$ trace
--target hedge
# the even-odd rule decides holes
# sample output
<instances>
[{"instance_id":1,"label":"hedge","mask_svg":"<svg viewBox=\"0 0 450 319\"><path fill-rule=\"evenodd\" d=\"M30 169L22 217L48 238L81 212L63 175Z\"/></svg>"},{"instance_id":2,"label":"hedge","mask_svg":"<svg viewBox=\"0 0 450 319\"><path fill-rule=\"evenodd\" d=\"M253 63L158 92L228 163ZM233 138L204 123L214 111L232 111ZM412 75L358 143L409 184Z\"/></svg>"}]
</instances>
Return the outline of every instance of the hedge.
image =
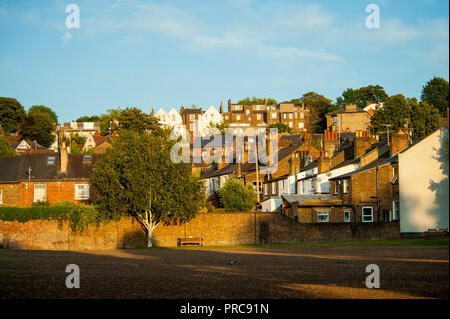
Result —
<instances>
[{"instance_id":1,"label":"hedge","mask_svg":"<svg viewBox=\"0 0 450 319\"><path fill-rule=\"evenodd\" d=\"M88 225L93 224L97 225L101 222L108 222L97 210L93 205L77 204L70 202L62 202L50 206L48 205L38 205L30 207L0 207L0 220L9 221L17 221L23 223L32 220L56 220L61 223L66 220L69 221L72 231L84 231Z\"/></svg>"}]
</instances>

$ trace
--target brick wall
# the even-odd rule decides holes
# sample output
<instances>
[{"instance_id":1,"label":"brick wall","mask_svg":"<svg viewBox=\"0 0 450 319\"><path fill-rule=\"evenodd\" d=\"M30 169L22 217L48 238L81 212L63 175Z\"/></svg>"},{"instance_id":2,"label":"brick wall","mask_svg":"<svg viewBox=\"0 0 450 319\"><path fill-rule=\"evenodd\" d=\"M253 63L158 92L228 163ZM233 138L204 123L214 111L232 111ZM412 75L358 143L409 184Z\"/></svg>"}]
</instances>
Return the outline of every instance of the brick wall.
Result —
<instances>
[{"instance_id":1,"label":"brick wall","mask_svg":"<svg viewBox=\"0 0 450 319\"><path fill-rule=\"evenodd\" d=\"M398 223L381 223L365 224L341 223L301 224L283 215L274 213L210 213L201 213L195 218L184 225L159 225L153 233L154 245L162 247L176 246L177 238L187 236L202 237L206 246L211 245L251 244L260 243L260 224L266 222L269 226L268 243L283 243L302 242L307 240L318 241L348 240L357 239L392 239L399 238L399 228ZM0 243L5 247L24 249L76 250L131 248L146 247L146 234L135 220L128 218L124 218L118 222L113 222L96 226L91 226L83 233L73 233L67 223L60 224L56 221L47 221L37 220L24 223L0 221Z\"/></svg>"}]
</instances>

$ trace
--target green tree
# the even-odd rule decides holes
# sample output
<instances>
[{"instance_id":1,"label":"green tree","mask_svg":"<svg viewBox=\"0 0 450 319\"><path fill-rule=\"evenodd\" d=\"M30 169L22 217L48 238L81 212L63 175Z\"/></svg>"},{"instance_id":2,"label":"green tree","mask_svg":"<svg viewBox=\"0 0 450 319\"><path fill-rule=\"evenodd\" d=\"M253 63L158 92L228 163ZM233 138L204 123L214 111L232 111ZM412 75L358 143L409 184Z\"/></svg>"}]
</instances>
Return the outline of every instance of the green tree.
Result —
<instances>
[{"instance_id":1,"label":"green tree","mask_svg":"<svg viewBox=\"0 0 450 319\"><path fill-rule=\"evenodd\" d=\"M230 127L230 121L222 120L221 122L217 123L210 122L207 127L207 134L210 136L216 135L221 134L219 135L225 136L225 130Z\"/></svg>"},{"instance_id":2,"label":"green tree","mask_svg":"<svg viewBox=\"0 0 450 319\"><path fill-rule=\"evenodd\" d=\"M118 118L119 125L118 130L130 130L142 133L146 131L150 131L155 134L160 135L167 134L167 130L165 130L160 126L157 118L145 113L141 110L137 108L126 108L120 111Z\"/></svg>"},{"instance_id":3,"label":"green tree","mask_svg":"<svg viewBox=\"0 0 450 319\"><path fill-rule=\"evenodd\" d=\"M261 105L265 104L265 99L263 98L256 98L254 95L252 99L251 99L248 97L245 98L237 102L237 104L251 105L254 104L261 104ZM268 98L267 101L267 105L277 105L278 103L275 99L271 98Z\"/></svg>"},{"instance_id":4,"label":"green tree","mask_svg":"<svg viewBox=\"0 0 450 319\"><path fill-rule=\"evenodd\" d=\"M26 116L19 134L24 138L36 141L41 145L47 148L53 143L56 135L52 134L53 130L53 123L48 115L40 112L35 113Z\"/></svg>"},{"instance_id":5,"label":"green tree","mask_svg":"<svg viewBox=\"0 0 450 319\"><path fill-rule=\"evenodd\" d=\"M312 123L311 127L312 131L321 132L326 128L326 122L325 115L332 101L322 95L315 92L306 92L299 100L304 103L305 107L309 108L311 112Z\"/></svg>"},{"instance_id":6,"label":"green tree","mask_svg":"<svg viewBox=\"0 0 450 319\"><path fill-rule=\"evenodd\" d=\"M387 124L391 125L389 128L390 132L397 132L401 128L405 128L406 121L411 115L411 104L413 104L413 100L407 100L402 94L398 94L388 98L385 102L383 108L379 108L374 114L372 121L372 125L376 134L384 134L386 131L386 127L382 124ZM387 137L383 135L383 140Z\"/></svg>"},{"instance_id":7,"label":"green tree","mask_svg":"<svg viewBox=\"0 0 450 319\"><path fill-rule=\"evenodd\" d=\"M17 155L16 151L10 146L10 142L8 141L4 135L0 134L0 156L13 156Z\"/></svg>"},{"instance_id":8,"label":"green tree","mask_svg":"<svg viewBox=\"0 0 450 319\"><path fill-rule=\"evenodd\" d=\"M72 144L70 148L71 152L71 153L76 154L81 154L82 152L82 151L78 145L76 144Z\"/></svg>"},{"instance_id":9,"label":"green tree","mask_svg":"<svg viewBox=\"0 0 450 319\"><path fill-rule=\"evenodd\" d=\"M52 123L58 124L58 118L55 112L50 108L43 105L34 105L29 108L28 113L27 111L28 116L33 115L39 112L46 115L51 119Z\"/></svg>"},{"instance_id":10,"label":"green tree","mask_svg":"<svg viewBox=\"0 0 450 319\"><path fill-rule=\"evenodd\" d=\"M0 97L0 125L2 129L4 134L16 132L20 130L22 123L26 116L26 113L23 106L15 99L6 97Z\"/></svg>"},{"instance_id":11,"label":"green tree","mask_svg":"<svg viewBox=\"0 0 450 319\"><path fill-rule=\"evenodd\" d=\"M383 87L379 85L370 85L368 86L359 88L357 91L358 100L357 105L362 108L366 107L368 103L380 103L385 101L388 99L388 95L385 91Z\"/></svg>"},{"instance_id":12,"label":"green tree","mask_svg":"<svg viewBox=\"0 0 450 319\"><path fill-rule=\"evenodd\" d=\"M266 133L269 134L270 132L270 128L276 128L278 129L278 133L291 133L291 130L289 126L285 124L281 123L272 123L274 124L270 124L266 129Z\"/></svg>"},{"instance_id":13,"label":"green tree","mask_svg":"<svg viewBox=\"0 0 450 319\"><path fill-rule=\"evenodd\" d=\"M99 197L99 210L109 218L117 219L124 215L134 216L147 232L148 237L148 247L152 247L152 231L161 223L178 223L187 221L194 217L200 208L204 206L204 199L203 184L192 176L189 164L172 162L170 158L170 152L174 142L164 136L152 133L148 134L130 130L122 130L119 136L114 140L113 145L96 164L91 180L91 184L94 191Z\"/></svg>"},{"instance_id":14,"label":"green tree","mask_svg":"<svg viewBox=\"0 0 450 319\"><path fill-rule=\"evenodd\" d=\"M257 201L257 197L255 187L251 185L244 186L243 182L237 179L228 179L223 187L219 189L218 193L220 205L224 207L227 212L248 211L252 209L256 205Z\"/></svg>"},{"instance_id":15,"label":"green tree","mask_svg":"<svg viewBox=\"0 0 450 319\"><path fill-rule=\"evenodd\" d=\"M429 135L435 131L440 127L440 117L439 110L426 102L417 103L417 99L413 99L410 103L411 107L411 123L414 130L414 138L420 138Z\"/></svg>"},{"instance_id":16,"label":"green tree","mask_svg":"<svg viewBox=\"0 0 450 319\"><path fill-rule=\"evenodd\" d=\"M81 136L77 133L76 133L72 136L71 140L72 140L77 144L84 144L86 141L87 137L83 136Z\"/></svg>"},{"instance_id":17,"label":"green tree","mask_svg":"<svg viewBox=\"0 0 450 319\"><path fill-rule=\"evenodd\" d=\"M90 116L82 116L77 119L76 122L99 122L100 118L100 116L94 115Z\"/></svg>"},{"instance_id":18,"label":"green tree","mask_svg":"<svg viewBox=\"0 0 450 319\"><path fill-rule=\"evenodd\" d=\"M446 116L446 110L449 106L449 83L444 79L439 77L435 77L426 83L422 90L421 97L421 101L427 102L428 104L432 105L439 110L441 116Z\"/></svg>"},{"instance_id":19,"label":"green tree","mask_svg":"<svg viewBox=\"0 0 450 319\"><path fill-rule=\"evenodd\" d=\"M350 104L354 104L362 108L366 107L368 103L379 103L383 102L387 100L388 96L383 87L379 85L368 85L368 86L357 89L348 88L343 92L341 96L336 99L336 105L342 108L343 107Z\"/></svg>"}]
</instances>

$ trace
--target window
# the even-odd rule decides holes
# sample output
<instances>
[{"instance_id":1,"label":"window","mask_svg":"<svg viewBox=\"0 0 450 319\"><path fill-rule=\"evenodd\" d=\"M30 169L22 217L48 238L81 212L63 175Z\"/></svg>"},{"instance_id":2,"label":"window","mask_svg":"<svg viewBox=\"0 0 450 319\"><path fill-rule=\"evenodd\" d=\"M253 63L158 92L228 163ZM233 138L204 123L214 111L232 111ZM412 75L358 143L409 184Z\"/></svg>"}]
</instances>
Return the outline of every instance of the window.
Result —
<instances>
[{"instance_id":1,"label":"window","mask_svg":"<svg viewBox=\"0 0 450 319\"><path fill-rule=\"evenodd\" d=\"M303 119L304 117L304 113L302 113L304 112L300 113L300 118Z\"/></svg>"},{"instance_id":2,"label":"window","mask_svg":"<svg viewBox=\"0 0 450 319\"><path fill-rule=\"evenodd\" d=\"M240 115L237 115L236 118L236 120L240 120L241 119Z\"/></svg>"},{"instance_id":3,"label":"window","mask_svg":"<svg viewBox=\"0 0 450 319\"><path fill-rule=\"evenodd\" d=\"M257 114L257 120L261 120L261 114Z\"/></svg>"},{"instance_id":4,"label":"window","mask_svg":"<svg viewBox=\"0 0 450 319\"><path fill-rule=\"evenodd\" d=\"M299 117L298 116L298 113L295 113L295 118Z\"/></svg>"},{"instance_id":5,"label":"window","mask_svg":"<svg viewBox=\"0 0 450 319\"><path fill-rule=\"evenodd\" d=\"M0 204L3 204L2 197L2 191L0 188Z\"/></svg>"},{"instance_id":6,"label":"window","mask_svg":"<svg viewBox=\"0 0 450 319\"><path fill-rule=\"evenodd\" d=\"M275 119L277 114L276 113L272 113L272 119Z\"/></svg>"},{"instance_id":7,"label":"window","mask_svg":"<svg viewBox=\"0 0 450 319\"><path fill-rule=\"evenodd\" d=\"M265 184L265 195L269 195L269 184Z\"/></svg>"},{"instance_id":8,"label":"window","mask_svg":"<svg viewBox=\"0 0 450 319\"><path fill-rule=\"evenodd\" d=\"M333 193L337 194L339 193L339 191L340 181L336 180L334 185L335 187L335 192Z\"/></svg>"},{"instance_id":9,"label":"window","mask_svg":"<svg viewBox=\"0 0 450 319\"><path fill-rule=\"evenodd\" d=\"M343 193L348 193L348 189L349 183L348 185L348 180L343 180Z\"/></svg>"},{"instance_id":10,"label":"window","mask_svg":"<svg viewBox=\"0 0 450 319\"><path fill-rule=\"evenodd\" d=\"M83 161L91 161L92 159L92 155L88 154L85 154L83 157Z\"/></svg>"},{"instance_id":11,"label":"window","mask_svg":"<svg viewBox=\"0 0 450 319\"><path fill-rule=\"evenodd\" d=\"M293 118L293 114L289 114L289 119L292 119Z\"/></svg>"},{"instance_id":12,"label":"window","mask_svg":"<svg viewBox=\"0 0 450 319\"><path fill-rule=\"evenodd\" d=\"M191 121L195 120L195 115L194 114L190 114L189 118L190 118Z\"/></svg>"},{"instance_id":13,"label":"window","mask_svg":"<svg viewBox=\"0 0 450 319\"><path fill-rule=\"evenodd\" d=\"M345 210L347 211L344 211L344 222L350 222L350 217L351 219L350 215L352 213L348 210Z\"/></svg>"},{"instance_id":14,"label":"window","mask_svg":"<svg viewBox=\"0 0 450 319\"><path fill-rule=\"evenodd\" d=\"M55 165L56 161L56 157L52 156L48 156L50 157L47 157L47 165Z\"/></svg>"},{"instance_id":15,"label":"window","mask_svg":"<svg viewBox=\"0 0 450 319\"><path fill-rule=\"evenodd\" d=\"M293 128L293 122L289 122L289 127L292 128Z\"/></svg>"},{"instance_id":16,"label":"window","mask_svg":"<svg viewBox=\"0 0 450 319\"><path fill-rule=\"evenodd\" d=\"M317 214L317 222L329 222L329 211L318 211Z\"/></svg>"},{"instance_id":17,"label":"window","mask_svg":"<svg viewBox=\"0 0 450 319\"><path fill-rule=\"evenodd\" d=\"M258 181L259 186L257 190L256 184L256 180L254 183L253 181L253 184L255 188L256 191L260 190L258 191L260 192L258 193L263 194L263 190L262 183L261 181Z\"/></svg>"},{"instance_id":18,"label":"window","mask_svg":"<svg viewBox=\"0 0 450 319\"><path fill-rule=\"evenodd\" d=\"M34 187L34 202L45 201L46 201L46 184L35 184Z\"/></svg>"},{"instance_id":19,"label":"window","mask_svg":"<svg viewBox=\"0 0 450 319\"><path fill-rule=\"evenodd\" d=\"M298 123L298 128L300 129L304 128L304 123L302 122L300 123Z\"/></svg>"},{"instance_id":20,"label":"window","mask_svg":"<svg viewBox=\"0 0 450 319\"><path fill-rule=\"evenodd\" d=\"M248 108L246 111L247 116L248 115L250 114L250 110Z\"/></svg>"},{"instance_id":21,"label":"window","mask_svg":"<svg viewBox=\"0 0 450 319\"><path fill-rule=\"evenodd\" d=\"M284 115L283 113L283 118L286 119L287 118L285 113Z\"/></svg>"},{"instance_id":22,"label":"window","mask_svg":"<svg viewBox=\"0 0 450 319\"><path fill-rule=\"evenodd\" d=\"M337 117L333 117L333 124L336 125L338 124L338 118Z\"/></svg>"},{"instance_id":23,"label":"window","mask_svg":"<svg viewBox=\"0 0 450 319\"><path fill-rule=\"evenodd\" d=\"M393 218L391 219L395 220L398 220L399 218L399 205L398 200L394 200L393 203Z\"/></svg>"},{"instance_id":24,"label":"window","mask_svg":"<svg viewBox=\"0 0 450 319\"><path fill-rule=\"evenodd\" d=\"M191 123L190 126L190 130L193 131L194 129L194 123Z\"/></svg>"},{"instance_id":25,"label":"window","mask_svg":"<svg viewBox=\"0 0 450 319\"><path fill-rule=\"evenodd\" d=\"M272 182L272 195L276 195L277 191L276 190L276 183L274 182Z\"/></svg>"},{"instance_id":26,"label":"window","mask_svg":"<svg viewBox=\"0 0 450 319\"><path fill-rule=\"evenodd\" d=\"M165 119L165 115L162 116L162 120L164 123Z\"/></svg>"},{"instance_id":27,"label":"window","mask_svg":"<svg viewBox=\"0 0 450 319\"><path fill-rule=\"evenodd\" d=\"M84 200L89 199L89 184L76 184L75 187L75 199L78 200Z\"/></svg>"},{"instance_id":28,"label":"window","mask_svg":"<svg viewBox=\"0 0 450 319\"><path fill-rule=\"evenodd\" d=\"M373 222L373 208L371 207L363 207L362 210L362 222Z\"/></svg>"},{"instance_id":29,"label":"window","mask_svg":"<svg viewBox=\"0 0 450 319\"><path fill-rule=\"evenodd\" d=\"M224 117L226 118L224 119L229 120L229 116L228 115Z\"/></svg>"}]
</instances>

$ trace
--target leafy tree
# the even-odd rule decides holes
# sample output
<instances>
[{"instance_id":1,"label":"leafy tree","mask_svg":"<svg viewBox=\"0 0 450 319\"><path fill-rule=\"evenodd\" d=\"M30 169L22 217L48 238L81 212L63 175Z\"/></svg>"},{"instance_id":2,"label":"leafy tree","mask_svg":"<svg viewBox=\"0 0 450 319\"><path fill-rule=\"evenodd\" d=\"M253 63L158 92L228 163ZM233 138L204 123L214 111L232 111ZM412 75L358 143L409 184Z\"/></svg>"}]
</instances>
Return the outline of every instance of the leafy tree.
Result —
<instances>
[{"instance_id":1,"label":"leafy tree","mask_svg":"<svg viewBox=\"0 0 450 319\"><path fill-rule=\"evenodd\" d=\"M368 103L379 103L383 102L387 100L388 96L383 87L379 85L371 85L357 89L348 88L344 91L341 97L336 98L336 105L342 108L343 107L350 104L354 104L362 108L366 107Z\"/></svg>"},{"instance_id":2,"label":"leafy tree","mask_svg":"<svg viewBox=\"0 0 450 319\"><path fill-rule=\"evenodd\" d=\"M207 128L207 134L210 136L216 135L221 134L219 135L225 136L225 130L230 127L230 121L222 120L221 122L217 123L210 122Z\"/></svg>"},{"instance_id":3,"label":"leafy tree","mask_svg":"<svg viewBox=\"0 0 450 319\"><path fill-rule=\"evenodd\" d=\"M432 105L439 110L441 116L446 116L446 110L449 106L449 83L444 79L439 77L435 77L426 83L422 90L421 97L421 101L427 102L428 104Z\"/></svg>"},{"instance_id":4,"label":"leafy tree","mask_svg":"<svg viewBox=\"0 0 450 319\"><path fill-rule=\"evenodd\" d=\"M117 129L115 126L115 122L114 121L118 120L118 119L120 115L123 110L119 107L120 108L112 109L108 109L106 113L100 116L98 121L100 125L100 134L103 136L107 135L107 131L110 126L112 126L112 130Z\"/></svg>"},{"instance_id":5,"label":"leafy tree","mask_svg":"<svg viewBox=\"0 0 450 319\"><path fill-rule=\"evenodd\" d=\"M388 98L385 102L384 107L376 110L372 119L372 125L376 134L384 133L387 129L382 124L389 124L392 126L388 129L392 132L396 132L400 128L404 128L406 123L406 119L410 118L411 110L411 106L408 100L401 94L397 94Z\"/></svg>"},{"instance_id":6,"label":"leafy tree","mask_svg":"<svg viewBox=\"0 0 450 319\"><path fill-rule=\"evenodd\" d=\"M47 148L53 143L55 139L55 135L52 134L53 130L53 123L48 115L40 112L35 113L26 116L19 134L24 138L36 141L43 146Z\"/></svg>"},{"instance_id":7,"label":"leafy tree","mask_svg":"<svg viewBox=\"0 0 450 319\"><path fill-rule=\"evenodd\" d=\"M77 119L76 122L99 122L100 118L100 116L94 115L92 116L82 116Z\"/></svg>"},{"instance_id":8,"label":"leafy tree","mask_svg":"<svg viewBox=\"0 0 450 319\"><path fill-rule=\"evenodd\" d=\"M29 116L35 114L39 112L46 115L51 119L52 123L58 124L58 118L55 112L50 108L43 105L35 105L30 107L27 113Z\"/></svg>"},{"instance_id":9,"label":"leafy tree","mask_svg":"<svg viewBox=\"0 0 450 319\"><path fill-rule=\"evenodd\" d=\"M353 104L357 105L359 101L358 90L355 90L351 88L347 88L342 94L342 96L337 98L336 101L336 105L340 108L347 106L345 105Z\"/></svg>"},{"instance_id":10,"label":"leafy tree","mask_svg":"<svg viewBox=\"0 0 450 319\"><path fill-rule=\"evenodd\" d=\"M385 91L383 87L379 85L370 85L368 86L359 88L357 92L358 100L358 101L357 105L362 108L366 107L368 103L380 103L385 101L388 99L388 95Z\"/></svg>"},{"instance_id":11,"label":"leafy tree","mask_svg":"<svg viewBox=\"0 0 450 319\"><path fill-rule=\"evenodd\" d=\"M270 124L266 129L266 133L269 134L270 132L270 128L276 128L278 129L278 133L291 133L291 129L288 125L281 123L272 123L274 124Z\"/></svg>"},{"instance_id":12,"label":"leafy tree","mask_svg":"<svg viewBox=\"0 0 450 319\"><path fill-rule=\"evenodd\" d=\"M120 112L118 118L119 126L119 130L130 130L142 133L146 131L150 131L155 134L162 135L167 134L166 130L162 129L157 118L145 113L141 110L137 108L126 108Z\"/></svg>"},{"instance_id":13,"label":"leafy tree","mask_svg":"<svg viewBox=\"0 0 450 319\"><path fill-rule=\"evenodd\" d=\"M244 186L243 182L237 179L231 178L233 179L228 179L223 187L219 189L218 194L220 203L228 212L247 211L251 210L255 206L257 202L257 197L255 187L251 185Z\"/></svg>"},{"instance_id":14,"label":"leafy tree","mask_svg":"<svg viewBox=\"0 0 450 319\"><path fill-rule=\"evenodd\" d=\"M95 168L91 181L92 188L99 197L99 210L110 218L117 219L124 215L134 216L147 232L148 237L148 247L152 247L152 231L161 223L176 223L188 221L195 216L200 208L204 206L204 199L203 184L191 175L190 165L186 163L175 163L171 161L170 155L171 147L175 143L163 135L155 134L155 130L150 134L129 130L122 130L120 134L113 142L113 147L108 149L104 156L96 163ZM138 130L142 130L138 124Z\"/></svg>"},{"instance_id":15,"label":"leafy tree","mask_svg":"<svg viewBox=\"0 0 450 319\"><path fill-rule=\"evenodd\" d=\"M237 104L251 105L252 104L261 104L261 105L265 104L265 99L263 98L256 98L254 95L252 99L251 99L248 97L245 98L239 101L238 102ZM275 99L271 98L268 98L267 101L267 105L277 105L278 103Z\"/></svg>"},{"instance_id":16,"label":"leafy tree","mask_svg":"<svg viewBox=\"0 0 450 319\"><path fill-rule=\"evenodd\" d=\"M76 154L81 154L82 152L82 151L78 145L76 144L72 144L70 148L71 152L71 153Z\"/></svg>"},{"instance_id":17,"label":"leafy tree","mask_svg":"<svg viewBox=\"0 0 450 319\"><path fill-rule=\"evenodd\" d=\"M13 156L17 155L16 151L10 146L10 142L8 141L4 135L0 134L0 156Z\"/></svg>"},{"instance_id":18,"label":"leafy tree","mask_svg":"<svg viewBox=\"0 0 450 319\"><path fill-rule=\"evenodd\" d=\"M429 135L438 129L440 125L440 117L439 110L426 102L422 102L418 103L416 99L414 99L410 102L411 106L411 123L414 130L414 137L419 138Z\"/></svg>"},{"instance_id":19,"label":"leafy tree","mask_svg":"<svg viewBox=\"0 0 450 319\"><path fill-rule=\"evenodd\" d=\"M5 134L15 132L20 130L22 123L26 116L26 113L23 106L15 99L6 97L0 97L0 125L2 129Z\"/></svg>"},{"instance_id":20,"label":"leafy tree","mask_svg":"<svg viewBox=\"0 0 450 319\"><path fill-rule=\"evenodd\" d=\"M77 133L76 133L72 136L71 141L73 141L77 144L84 144L86 141L87 137L83 136L81 136Z\"/></svg>"},{"instance_id":21,"label":"leafy tree","mask_svg":"<svg viewBox=\"0 0 450 319\"><path fill-rule=\"evenodd\" d=\"M309 108L311 112L312 124L311 129L317 132L322 132L326 127L326 122L325 115L332 101L322 95L315 92L309 92L304 94L300 99L301 102L304 102L304 105Z\"/></svg>"}]
</instances>

